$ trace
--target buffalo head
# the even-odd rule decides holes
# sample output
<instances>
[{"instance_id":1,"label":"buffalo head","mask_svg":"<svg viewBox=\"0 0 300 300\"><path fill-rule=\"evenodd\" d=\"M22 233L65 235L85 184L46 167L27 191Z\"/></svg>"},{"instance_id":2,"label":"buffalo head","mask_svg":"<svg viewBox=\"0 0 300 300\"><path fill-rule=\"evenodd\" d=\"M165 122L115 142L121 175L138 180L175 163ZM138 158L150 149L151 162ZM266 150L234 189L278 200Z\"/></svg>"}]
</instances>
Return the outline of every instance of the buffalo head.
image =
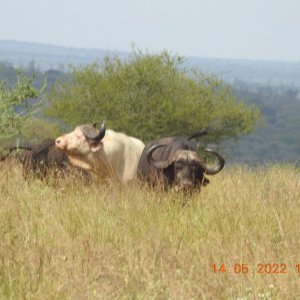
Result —
<instances>
[{"instance_id":1,"label":"buffalo head","mask_svg":"<svg viewBox=\"0 0 300 300\"><path fill-rule=\"evenodd\" d=\"M56 147L68 153L68 154L81 155L89 154L90 152L94 152L98 151L101 146L101 141L105 134L106 128L103 122L99 130L96 127L96 123L92 124L94 125L89 124L81 125L76 127L74 131L59 137L55 141Z\"/></svg>"},{"instance_id":2,"label":"buffalo head","mask_svg":"<svg viewBox=\"0 0 300 300\"><path fill-rule=\"evenodd\" d=\"M163 174L163 179L167 184L172 185L185 191L190 191L195 189L199 189L203 186L207 185L210 181L204 175L214 175L220 172L223 168L225 164L225 160L216 152L210 149L205 149L205 152L212 154L217 158L217 164L213 167L208 167L198 153L194 149L190 149L190 147L180 148L175 151L165 160L155 160L152 155L161 148L162 148L168 145L156 144L149 148L146 154L148 164L153 167L158 174Z\"/></svg>"},{"instance_id":3,"label":"buffalo head","mask_svg":"<svg viewBox=\"0 0 300 300\"><path fill-rule=\"evenodd\" d=\"M71 164L78 167L82 168L86 170L92 171L95 160L98 154L103 152L103 146L102 139L104 138L106 131L105 125L103 122L98 130L96 127L97 123L92 124L86 124L77 126L74 131L59 137L55 141L56 147L66 153L68 157Z\"/></svg>"}]
</instances>

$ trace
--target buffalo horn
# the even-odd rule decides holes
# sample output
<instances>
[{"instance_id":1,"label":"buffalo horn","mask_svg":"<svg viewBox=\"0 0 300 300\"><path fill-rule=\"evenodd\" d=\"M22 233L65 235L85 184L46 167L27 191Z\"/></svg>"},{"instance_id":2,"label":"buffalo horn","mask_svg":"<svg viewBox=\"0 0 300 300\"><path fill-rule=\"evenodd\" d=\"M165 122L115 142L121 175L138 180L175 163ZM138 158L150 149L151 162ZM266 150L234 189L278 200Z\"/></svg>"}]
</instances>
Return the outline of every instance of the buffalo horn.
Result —
<instances>
[{"instance_id":1,"label":"buffalo horn","mask_svg":"<svg viewBox=\"0 0 300 300\"><path fill-rule=\"evenodd\" d=\"M98 141L102 140L105 135L106 129L105 124L103 121L100 127L99 132L95 139L97 141Z\"/></svg>"},{"instance_id":2,"label":"buffalo horn","mask_svg":"<svg viewBox=\"0 0 300 300\"><path fill-rule=\"evenodd\" d=\"M204 151L215 155L216 156L218 160L218 164L215 166L210 168L202 164L202 166L204 170L205 174L210 175L214 175L220 172L223 168L225 164L225 161L223 157L216 152L211 149L204 149Z\"/></svg>"},{"instance_id":3,"label":"buffalo horn","mask_svg":"<svg viewBox=\"0 0 300 300\"><path fill-rule=\"evenodd\" d=\"M106 127L105 129L105 124L103 121L102 123L98 133L95 129L97 123L94 123L93 126L94 128L91 127L89 126L84 126L82 129L84 134L87 138L97 142L98 141L100 141L105 135Z\"/></svg>"},{"instance_id":4,"label":"buffalo horn","mask_svg":"<svg viewBox=\"0 0 300 300\"><path fill-rule=\"evenodd\" d=\"M153 165L156 169L164 169L168 167L170 163L169 162L168 160L164 161L157 161L153 159L152 155L155 150L161 147L167 146L164 144L157 144L159 145L154 145L150 147L146 153L146 157L149 164L149 165Z\"/></svg>"},{"instance_id":5,"label":"buffalo horn","mask_svg":"<svg viewBox=\"0 0 300 300\"><path fill-rule=\"evenodd\" d=\"M205 128L197 132L195 132L187 138L187 140L191 140L208 134L208 130L209 129Z\"/></svg>"}]
</instances>

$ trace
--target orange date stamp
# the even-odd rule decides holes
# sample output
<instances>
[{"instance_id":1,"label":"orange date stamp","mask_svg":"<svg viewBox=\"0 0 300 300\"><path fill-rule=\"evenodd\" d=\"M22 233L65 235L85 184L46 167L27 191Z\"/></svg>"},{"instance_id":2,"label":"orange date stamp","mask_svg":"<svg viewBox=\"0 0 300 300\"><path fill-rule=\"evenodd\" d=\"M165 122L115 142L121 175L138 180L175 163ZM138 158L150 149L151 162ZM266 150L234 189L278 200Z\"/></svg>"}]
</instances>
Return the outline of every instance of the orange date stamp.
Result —
<instances>
[{"instance_id":1,"label":"orange date stamp","mask_svg":"<svg viewBox=\"0 0 300 300\"><path fill-rule=\"evenodd\" d=\"M289 269L285 263L260 263L255 266L250 267L247 263L236 263L230 266L226 265L222 263L223 264L212 264L211 266L214 273L222 273L245 274L249 273L266 274L288 274L289 270ZM300 264L295 264L294 267L297 273L300 274Z\"/></svg>"}]
</instances>

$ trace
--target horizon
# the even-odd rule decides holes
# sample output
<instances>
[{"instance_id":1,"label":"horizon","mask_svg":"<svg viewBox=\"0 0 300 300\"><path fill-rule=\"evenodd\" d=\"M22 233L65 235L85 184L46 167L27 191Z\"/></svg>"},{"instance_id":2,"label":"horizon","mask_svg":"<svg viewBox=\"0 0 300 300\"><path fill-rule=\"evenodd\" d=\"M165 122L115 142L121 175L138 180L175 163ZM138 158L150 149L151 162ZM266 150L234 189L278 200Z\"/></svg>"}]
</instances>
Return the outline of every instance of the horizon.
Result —
<instances>
[{"instance_id":1,"label":"horizon","mask_svg":"<svg viewBox=\"0 0 300 300\"><path fill-rule=\"evenodd\" d=\"M202 0L166 0L162 1L156 0L130 0L126 1L112 0L108 2L103 0L87 0L83 3L75 0L45 0L41 2L37 0L30 0L23 2L12 0L2 4L3 15L0 20L0 40L11 40L60 46L65 48L88 49L106 49L111 51L130 52L133 43L140 49L156 53L165 50L186 57L199 57L223 59L295 62L300 62L300 40L296 38L300 27L300 18L298 17L300 9L300 2L293 0L246 0L241 3L239 0L229 0L225 1L213 0L209 2Z\"/></svg>"},{"instance_id":2,"label":"horizon","mask_svg":"<svg viewBox=\"0 0 300 300\"><path fill-rule=\"evenodd\" d=\"M67 46L55 44L44 42L36 42L20 40L10 39L0 39L0 43L8 43L25 44L51 48L56 48L85 51L101 51L109 53L124 53L129 54L132 52L132 48L129 50L107 49L101 48L89 48L85 47ZM185 59L194 59L217 60L230 61L247 62L270 63L286 63L299 64L300 61L286 60L271 60L265 59L245 58L223 57L196 56L191 55L187 56L184 56L179 53L174 53L165 49L161 49L160 51L166 50L172 54L181 56ZM139 47L135 47L143 52L148 51L148 49L140 49ZM153 51L149 51L151 53L160 53Z\"/></svg>"}]
</instances>

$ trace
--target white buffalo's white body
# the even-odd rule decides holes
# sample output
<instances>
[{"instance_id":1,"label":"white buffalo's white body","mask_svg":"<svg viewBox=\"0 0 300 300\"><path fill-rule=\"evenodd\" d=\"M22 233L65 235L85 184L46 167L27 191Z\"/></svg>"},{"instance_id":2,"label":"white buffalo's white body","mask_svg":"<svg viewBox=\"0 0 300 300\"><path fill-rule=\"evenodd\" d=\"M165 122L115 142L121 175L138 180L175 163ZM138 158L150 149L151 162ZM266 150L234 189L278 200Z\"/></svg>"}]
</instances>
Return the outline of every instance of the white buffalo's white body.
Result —
<instances>
[{"instance_id":1,"label":"white buffalo's white body","mask_svg":"<svg viewBox=\"0 0 300 300\"><path fill-rule=\"evenodd\" d=\"M95 142L87 137L83 134L82 126L91 126L89 125L80 125L72 132L56 139L56 146L67 153L71 163L74 165L93 172L100 178L111 178L116 179L124 184L137 177L137 169L140 157L145 145L143 142L137 139L115 131L107 129L105 132L105 136L99 141Z\"/></svg>"}]
</instances>

